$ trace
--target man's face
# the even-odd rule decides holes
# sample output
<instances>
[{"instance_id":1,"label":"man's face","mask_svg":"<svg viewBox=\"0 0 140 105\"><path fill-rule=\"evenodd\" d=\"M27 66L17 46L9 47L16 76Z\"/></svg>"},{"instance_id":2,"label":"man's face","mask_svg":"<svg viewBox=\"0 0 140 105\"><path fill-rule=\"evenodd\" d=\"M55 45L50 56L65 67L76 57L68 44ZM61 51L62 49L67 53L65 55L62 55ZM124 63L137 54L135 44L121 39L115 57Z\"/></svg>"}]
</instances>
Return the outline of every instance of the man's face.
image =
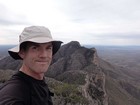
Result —
<instances>
[{"instance_id":1,"label":"man's face","mask_svg":"<svg viewBox=\"0 0 140 105\"><path fill-rule=\"evenodd\" d=\"M33 73L40 74L45 73L47 70L51 62L52 58L52 47L53 49L52 43L46 43L40 44L36 43L32 43L32 44L28 46L30 47L26 49L28 50L22 50L20 51L20 55L23 59L23 64L24 64L26 69Z\"/></svg>"}]
</instances>

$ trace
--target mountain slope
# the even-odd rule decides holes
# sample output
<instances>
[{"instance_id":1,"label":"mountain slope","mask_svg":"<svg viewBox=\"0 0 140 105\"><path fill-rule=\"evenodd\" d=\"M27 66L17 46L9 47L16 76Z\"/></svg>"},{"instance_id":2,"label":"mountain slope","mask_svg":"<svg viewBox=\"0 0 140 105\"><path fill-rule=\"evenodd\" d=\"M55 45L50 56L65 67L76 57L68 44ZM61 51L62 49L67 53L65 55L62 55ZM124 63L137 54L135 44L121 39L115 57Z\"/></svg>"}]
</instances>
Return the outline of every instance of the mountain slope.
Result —
<instances>
[{"instance_id":1,"label":"mountain slope","mask_svg":"<svg viewBox=\"0 0 140 105\"><path fill-rule=\"evenodd\" d=\"M139 105L140 101L139 102L140 92L140 86L139 84L135 82L135 80L134 76L131 76L126 73L124 68L118 67L111 64L103 60L99 57L95 48L90 49L85 47L81 46L79 42L73 41L69 43L64 45L63 45L53 58L52 63L47 73L45 74L47 78L46 80L49 85L50 89L55 93L53 100L55 104L56 105L60 104L63 105L117 105ZM20 69L21 61L15 61L9 57L0 60L0 68L5 70L6 73L6 69L12 69L16 70Z\"/></svg>"}]
</instances>

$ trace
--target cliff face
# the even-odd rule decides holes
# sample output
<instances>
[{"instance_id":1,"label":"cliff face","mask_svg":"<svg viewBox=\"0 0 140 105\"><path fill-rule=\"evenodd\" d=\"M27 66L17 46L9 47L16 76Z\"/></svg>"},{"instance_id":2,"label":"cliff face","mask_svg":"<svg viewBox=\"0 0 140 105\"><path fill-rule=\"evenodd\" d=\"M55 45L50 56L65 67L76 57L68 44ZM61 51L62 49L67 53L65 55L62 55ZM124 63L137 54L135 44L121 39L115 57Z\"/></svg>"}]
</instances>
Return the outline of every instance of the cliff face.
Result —
<instances>
[{"instance_id":1,"label":"cliff face","mask_svg":"<svg viewBox=\"0 0 140 105\"><path fill-rule=\"evenodd\" d=\"M46 82L47 82L50 88L55 94L54 98L53 96L54 105L139 105L140 101L139 102L140 92L140 88L138 88L140 85L138 82L136 87L135 83L134 78L129 76L123 72L123 68L121 68L114 66L107 62L99 58L96 49L94 48L89 49L89 48L82 47L79 42L73 41L69 43L64 45L63 45L53 58L52 63L47 73L45 74L47 78L46 77ZM15 61L9 57L7 57L0 61L0 68L3 69L11 69L18 70L21 64L21 61ZM5 74L9 76L12 74Z\"/></svg>"},{"instance_id":2,"label":"cliff face","mask_svg":"<svg viewBox=\"0 0 140 105\"><path fill-rule=\"evenodd\" d=\"M67 83L79 85L81 85L82 93L83 96L87 98L90 105L108 105L107 96L105 89L105 76L101 69L100 69L98 61L98 57L95 49L90 49L83 47L78 43L80 42L71 42L67 44L63 46L62 46L58 53L54 56L52 64L48 71L46 75L49 77L54 78L57 80Z\"/></svg>"}]
</instances>

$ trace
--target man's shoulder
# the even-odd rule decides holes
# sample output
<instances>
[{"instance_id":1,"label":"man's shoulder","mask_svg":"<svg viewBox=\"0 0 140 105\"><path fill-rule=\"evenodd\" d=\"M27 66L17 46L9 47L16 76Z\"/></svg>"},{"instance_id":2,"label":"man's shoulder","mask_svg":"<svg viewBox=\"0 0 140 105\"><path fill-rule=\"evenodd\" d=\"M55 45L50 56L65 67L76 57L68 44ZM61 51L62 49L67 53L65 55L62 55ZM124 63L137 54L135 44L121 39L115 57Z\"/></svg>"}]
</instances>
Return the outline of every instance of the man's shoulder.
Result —
<instances>
[{"instance_id":1,"label":"man's shoulder","mask_svg":"<svg viewBox=\"0 0 140 105\"><path fill-rule=\"evenodd\" d=\"M22 89L23 87L26 88L28 87L28 83L22 79L12 78L11 79L2 84L0 89L4 87L14 88L14 89L18 88Z\"/></svg>"},{"instance_id":2,"label":"man's shoulder","mask_svg":"<svg viewBox=\"0 0 140 105\"><path fill-rule=\"evenodd\" d=\"M13 77L1 85L0 90L0 94L4 93L5 94L12 94L10 95L15 94L20 94L18 95L22 94L26 94L28 90L29 91L30 91L30 87L28 81L24 80L24 78L18 77L17 75L15 76L11 76Z\"/></svg>"},{"instance_id":3,"label":"man's shoulder","mask_svg":"<svg viewBox=\"0 0 140 105\"><path fill-rule=\"evenodd\" d=\"M15 102L22 102L26 103L30 102L30 87L28 83L24 79L17 76L12 76L12 78L1 85L0 90L0 105L8 105L4 103Z\"/></svg>"}]
</instances>

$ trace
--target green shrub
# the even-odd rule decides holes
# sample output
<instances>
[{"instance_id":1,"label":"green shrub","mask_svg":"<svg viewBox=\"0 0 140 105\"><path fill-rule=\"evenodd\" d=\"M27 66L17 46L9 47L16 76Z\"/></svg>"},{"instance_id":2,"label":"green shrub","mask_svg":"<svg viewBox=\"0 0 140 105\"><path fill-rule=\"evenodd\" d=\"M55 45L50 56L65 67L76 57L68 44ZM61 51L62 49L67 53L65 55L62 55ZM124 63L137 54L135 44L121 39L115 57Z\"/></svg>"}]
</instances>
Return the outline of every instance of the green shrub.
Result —
<instances>
[{"instance_id":1,"label":"green shrub","mask_svg":"<svg viewBox=\"0 0 140 105\"><path fill-rule=\"evenodd\" d=\"M9 78L10 80L10 78L15 72L11 70L0 70L0 82L2 82L2 83L8 80Z\"/></svg>"},{"instance_id":2,"label":"green shrub","mask_svg":"<svg viewBox=\"0 0 140 105\"><path fill-rule=\"evenodd\" d=\"M59 85L54 88L54 93L58 96L59 96L63 97L65 102L67 103L71 103L74 104L79 103L85 105L89 104L88 103L87 99L86 98L82 96L82 94L78 88L78 86L76 85L64 83L63 85Z\"/></svg>"}]
</instances>

